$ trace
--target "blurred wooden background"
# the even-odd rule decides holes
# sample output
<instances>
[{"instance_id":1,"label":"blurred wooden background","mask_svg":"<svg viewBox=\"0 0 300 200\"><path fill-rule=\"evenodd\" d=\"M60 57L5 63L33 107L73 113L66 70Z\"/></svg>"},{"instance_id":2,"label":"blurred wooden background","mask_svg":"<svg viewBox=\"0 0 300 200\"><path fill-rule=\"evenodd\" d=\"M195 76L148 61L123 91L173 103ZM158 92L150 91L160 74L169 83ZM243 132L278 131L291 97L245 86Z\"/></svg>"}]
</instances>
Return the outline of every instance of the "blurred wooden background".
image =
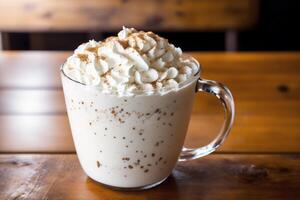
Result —
<instances>
[{"instance_id":1,"label":"blurred wooden background","mask_svg":"<svg viewBox=\"0 0 300 200\"><path fill-rule=\"evenodd\" d=\"M111 8L110 5L114 4L118 6L117 10L126 9L124 5L131 5L136 1L132 0L124 0L100 1L105 3L100 7L95 1L89 1L92 5L83 4L81 0L53 1L36 0L0 0L0 22L0 31L3 35L4 49L23 50L73 50L79 44L93 38L99 39L114 34L123 24L113 30L109 30L98 19L107 17L107 12L98 12L97 9L106 8ZM161 17L167 17L174 16L174 19L182 19L180 23L186 23L185 19L189 19L188 23L195 24L194 16L201 16L200 21L210 22L219 19L218 24L227 21L226 27L231 19L230 16L234 16L242 14L243 18L234 17L235 25L245 19L250 12L244 12L250 6L246 3L252 3L250 7L254 8L255 2L258 2L258 9L253 11L258 13L258 19L255 20L256 15L249 21L255 24L247 28L247 23L245 23L244 29L238 30L238 50L246 51L261 50L275 51L290 50L300 50L300 41L298 38L300 31L295 25L299 20L298 10L300 2L292 0L275 0L251 1L213 0L209 1L187 0L177 1L165 0L163 1L155 1L154 5L163 2L162 5L166 5L171 2L187 5L195 4L201 8L194 6L176 6L177 4L172 5L168 7L164 6L159 6L157 10L153 11L154 6L147 7L135 6L132 10L139 8L138 14L130 13L128 14L148 24L155 22L161 26L167 23L161 23ZM216 29L216 25L204 23L201 29L171 31L169 28L164 30L156 30L162 35L168 38L178 46L181 46L184 50L221 51L225 50L225 39L226 37L225 30ZM53 23L64 23L68 21L69 25L73 23L77 27L87 26L78 23L78 19L73 20L75 15L81 16L87 12L89 17L82 17L85 21L89 20L89 24L93 24L94 28L90 30L76 30L76 33L67 28L63 31L53 29ZM40 24L43 22L47 24L29 31L30 23ZM67 11L73 11L78 10L78 13L67 13L63 12L67 4ZM153 12L155 17L146 18L148 12ZM190 13L186 14L186 9L191 9L196 13ZM214 30L204 28L204 26L215 26ZM145 4L150 4L152 0L147 0ZM57 9L56 13L60 14L53 14L53 9ZM164 14L168 10L173 14ZM28 18L31 12L33 14L29 20ZM172 24L175 20L171 20L168 24ZM81 5L82 9L75 5L77 4ZM120 20L129 19L121 17ZM107 25L106 18L103 23ZM60 19L67 16L66 20ZM48 27L52 27L50 33ZM204 12L203 8L209 9ZM5 23L3 27L1 23ZM11 22L12 24L6 25Z\"/></svg>"},{"instance_id":2,"label":"blurred wooden background","mask_svg":"<svg viewBox=\"0 0 300 200\"><path fill-rule=\"evenodd\" d=\"M221 32L225 33L225 49L229 51L234 51L238 49L238 40L237 31L248 29L254 26L257 22L259 5L257 0L165 0L161 1L153 0L148 0L144 1L138 0L92 0L88 1L82 0L68 0L60 1L38 0L11 0L13 1L0 0L0 30L2 33L3 49L12 49L13 45L11 32L25 32L30 33L29 38L29 49L48 49L47 46L62 42L65 43L69 40L57 41L44 33L63 32L69 32L76 33L73 37L83 41L84 36L77 33L80 32L85 32L89 38L102 39L101 35L106 32L113 32L121 29L123 25L130 27L134 27L138 29L169 32Z\"/></svg>"}]
</instances>

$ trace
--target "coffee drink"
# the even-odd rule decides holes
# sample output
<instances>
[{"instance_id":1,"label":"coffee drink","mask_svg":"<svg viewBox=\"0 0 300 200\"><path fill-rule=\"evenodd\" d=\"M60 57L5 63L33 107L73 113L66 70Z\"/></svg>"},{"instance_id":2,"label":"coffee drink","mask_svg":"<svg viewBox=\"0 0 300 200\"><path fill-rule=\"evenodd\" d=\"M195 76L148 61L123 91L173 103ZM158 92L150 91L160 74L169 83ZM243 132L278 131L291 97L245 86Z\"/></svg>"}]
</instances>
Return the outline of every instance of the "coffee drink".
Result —
<instances>
[{"instance_id":1,"label":"coffee drink","mask_svg":"<svg viewBox=\"0 0 300 200\"><path fill-rule=\"evenodd\" d=\"M199 80L200 68L198 62L191 57L183 54L180 48L176 48L165 39L151 32L145 32L123 27L118 36L108 38L102 42L97 42L93 40L79 46L62 67L62 80L69 119L77 154L82 167L89 177L103 184L119 188L136 189L143 189L155 186L167 178L176 164L181 153L191 113L195 92L195 88L199 87ZM193 158L203 156L187 151L182 154L183 159ZM233 115L229 126L222 135L222 139L227 135L232 123ZM208 154L214 150L212 147L210 152L202 149L202 154Z\"/></svg>"}]
</instances>

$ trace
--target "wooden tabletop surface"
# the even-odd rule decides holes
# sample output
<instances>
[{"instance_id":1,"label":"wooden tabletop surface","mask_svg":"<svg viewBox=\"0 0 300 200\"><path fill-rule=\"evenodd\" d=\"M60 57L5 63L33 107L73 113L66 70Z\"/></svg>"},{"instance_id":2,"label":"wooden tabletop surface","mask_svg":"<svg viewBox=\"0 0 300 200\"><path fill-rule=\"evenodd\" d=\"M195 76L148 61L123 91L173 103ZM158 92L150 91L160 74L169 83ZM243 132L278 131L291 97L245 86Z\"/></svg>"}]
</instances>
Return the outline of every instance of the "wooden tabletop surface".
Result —
<instances>
[{"instance_id":1,"label":"wooden tabletop surface","mask_svg":"<svg viewBox=\"0 0 300 200\"><path fill-rule=\"evenodd\" d=\"M234 96L236 105L236 119L232 131L222 147L214 154L201 159L179 164L165 183L153 189L141 192L123 192L110 190L90 180L83 172L76 157L67 119L60 80L59 67L71 52L14 52L0 52L0 199L296 199L300 193L300 53L272 53L268 52L260 53L192 53L202 65L202 77L219 81L225 83L231 90ZM193 147L205 144L215 136L221 125L223 116L222 107L216 99L210 95L200 94L196 97L194 109L186 141L186 145Z\"/></svg>"}]
</instances>

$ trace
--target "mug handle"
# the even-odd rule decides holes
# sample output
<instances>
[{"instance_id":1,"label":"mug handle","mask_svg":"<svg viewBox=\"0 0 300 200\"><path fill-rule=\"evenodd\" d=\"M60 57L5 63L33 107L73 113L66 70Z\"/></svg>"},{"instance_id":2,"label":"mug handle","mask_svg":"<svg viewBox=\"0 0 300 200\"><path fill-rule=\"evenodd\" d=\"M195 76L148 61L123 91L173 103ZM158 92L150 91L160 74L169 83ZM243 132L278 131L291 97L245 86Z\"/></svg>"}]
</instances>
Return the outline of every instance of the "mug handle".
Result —
<instances>
[{"instance_id":1,"label":"mug handle","mask_svg":"<svg viewBox=\"0 0 300 200\"><path fill-rule=\"evenodd\" d=\"M184 161L191 160L205 156L213 152L223 143L230 131L233 124L234 118L235 109L233 97L229 89L224 85L215 81L202 79L198 78L196 86L196 92L205 92L210 93L217 97L221 102L224 108L225 112L224 121L220 132L214 140L207 145L199 148L187 148L183 147L182 151L179 157L179 161Z\"/></svg>"}]
</instances>

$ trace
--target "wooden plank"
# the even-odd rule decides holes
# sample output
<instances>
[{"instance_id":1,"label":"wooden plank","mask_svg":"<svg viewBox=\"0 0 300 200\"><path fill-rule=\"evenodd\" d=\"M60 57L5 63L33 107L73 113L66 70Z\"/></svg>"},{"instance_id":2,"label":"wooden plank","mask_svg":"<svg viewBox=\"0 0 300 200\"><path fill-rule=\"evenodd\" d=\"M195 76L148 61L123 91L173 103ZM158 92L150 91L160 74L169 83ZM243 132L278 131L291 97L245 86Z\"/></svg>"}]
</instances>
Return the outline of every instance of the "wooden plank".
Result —
<instances>
[{"instance_id":1,"label":"wooden plank","mask_svg":"<svg viewBox=\"0 0 300 200\"><path fill-rule=\"evenodd\" d=\"M92 0L87 3L83 0L45 1L47 0L18 0L10 1L0 0L0 31L24 31L104 31L119 30L123 25L152 30L213 30L238 29L247 28L251 26L256 22L258 14L258 1L256 0L171 0L158 1L154 0L143 1L137 0L132 0L128 1L124 0L100 0L102 1Z\"/></svg>"},{"instance_id":2,"label":"wooden plank","mask_svg":"<svg viewBox=\"0 0 300 200\"><path fill-rule=\"evenodd\" d=\"M75 155L0 155L0 174L1 178L0 187L0 199L7 199L78 199L132 199L136 200L143 199L225 199L293 199L300 195L300 158L299 154L293 155L213 155L187 163L179 163L169 178L161 185L153 189L140 192L133 192L115 191L102 186L88 178L83 172Z\"/></svg>"},{"instance_id":3,"label":"wooden plank","mask_svg":"<svg viewBox=\"0 0 300 200\"><path fill-rule=\"evenodd\" d=\"M233 94L236 101L237 111L236 111L238 115L243 114L253 115L262 114L266 115L271 114L283 115L288 116L295 115L297 116L300 111L300 93L298 92L300 88L300 83L296 80L288 80L288 78L284 80L284 85L289 85L288 91L281 91L280 84L276 81L270 81L270 83L253 83L245 81L238 81L236 82L228 80L228 84ZM62 114L66 112L64 100L62 88L54 89L0 89L0 114ZM211 96L200 92L196 97L194 108L194 113L197 114L201 113L212 114L220 113L221 107L219 107L219 102ZM220 79L225 79L223 75ZM298 76L300 81L300 72Z\"/></svg>"},{"instance_id":4,"label":"wooden plank","mask_svg":"<svg viewBox=\"0 0 300 200\"><path fill-rule=\"evenodd\" d=\"M276 87L285 84L284 80L294 88L294 82L299 81L299 76L300 70L299 66L300 58L300 53L296 52L288 52L270 53L266 52L254 53L196 53L189 53L193 56L202 64L202 77L222 81L232 87L238 80L248 84L250 81L254 84L278 84L272 86ZM59 68L61 65L72 52L47 52L36 51L32 52L18 51L5 51L0 53L0 88L54 88L61 87L59 72ZM269 83L269 81L277 81L274 83Z\"/></svg>"},{"instance_id":5,"label":"wooden plank","mask_svg":"<svg viewBox=\"0 0 300 200\"><path fill-rule=\"evenodd\" d=\"M4 116L0 115L0 152L74 152L74 147L69 126L67 117L63 115L62 116L42 115L8 115Z\"/></svg>"},{"instance_id":6,"label":"wooden plank","mask_svg":"<svg viewBox=\"0 0 300 200\"><path fill-rule=\"evenodd\" d=\"M237 115L234 125L230 134L224 143L218 151L219 152L239 152L248 153L263 152L267 153L294 152L300 152L299 138L300 132L299 126L300 122L300 117L288 117L284 119L280 116L257 116ZM222 115L193 115L190 124L186 141L187 146L196 147L207 144L215 137L221 127L222 119Z\"/></svg>"},{"instance_id":7,"label":"wooden plank","mask_svg":"<svg viewBox=\"0 0 300 200\"><path fill-rule=\"evenodd\" d=\"M10 114L8 115L15 114L40 114L44 115L55 114L66 114L66 107L64 101L63 93L61 89L59 90L41 90L37 89L29 90L13 90L9 89L1 90L0 88L0 114Z\"/></svg>"},{"instance_id":8,"label":"wooden plank","mask_svg":"<svg viewBox=\"0 0 300 200\"><path fill-rule=\"evenodd\" d=\"M64 115L0 115L0 152L75 152L72 139L67 117ZM241 115L236 118L232 131L222 147L217 152L241 152L246 153L263 152L267 153L286 152L292 153L296 152L300 152L299 138L300 132L299 126L300 122L300 116L296 117L285 117L284 119L280 116L253 116ZM190 124L186 140L186 145L190 147L198 147L206 144L213 139L221 126L222 120L222 114L217 115L193 115Z\"/></svg>"},{"instance_id":9,"label":"wooden plank","mask_svg":"<svg viewBox=\"0 0 300 200\"><path fill-rule=\"evenodd\" d=\"M22 89L45 88L57 88L61 87L60 76L60 67L64 62L64 61L72 52L32 52L21 51L23 52L15 51L0 52L0 88Z\"/></svg>"}]
</instances>

